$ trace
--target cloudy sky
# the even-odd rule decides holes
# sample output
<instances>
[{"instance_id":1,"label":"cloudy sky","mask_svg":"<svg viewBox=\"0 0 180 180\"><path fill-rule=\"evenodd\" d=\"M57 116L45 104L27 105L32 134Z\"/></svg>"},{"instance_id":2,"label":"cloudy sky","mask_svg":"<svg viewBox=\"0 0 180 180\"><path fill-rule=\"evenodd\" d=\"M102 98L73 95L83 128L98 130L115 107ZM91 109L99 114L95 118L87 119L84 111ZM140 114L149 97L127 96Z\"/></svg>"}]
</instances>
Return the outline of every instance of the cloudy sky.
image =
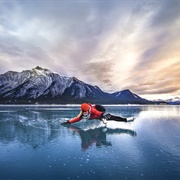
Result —
<instances>
[{"instance_id":1,"label":"cloudy sky","mask_svg":"<svg viewBox=\"0 0 180 180\"><path fill-rule=\"evenodd\" d=\"M180 0L35 0L0 0L0 74L10 70L19 71L35 68L37 65L51 70L68 77L74 76L83 81L93 85L97 85L103 90L109 92L113 92L125 89L129 89L133 92L148 99L165 98L180 96Z\"/></svg>"}]
</instances>

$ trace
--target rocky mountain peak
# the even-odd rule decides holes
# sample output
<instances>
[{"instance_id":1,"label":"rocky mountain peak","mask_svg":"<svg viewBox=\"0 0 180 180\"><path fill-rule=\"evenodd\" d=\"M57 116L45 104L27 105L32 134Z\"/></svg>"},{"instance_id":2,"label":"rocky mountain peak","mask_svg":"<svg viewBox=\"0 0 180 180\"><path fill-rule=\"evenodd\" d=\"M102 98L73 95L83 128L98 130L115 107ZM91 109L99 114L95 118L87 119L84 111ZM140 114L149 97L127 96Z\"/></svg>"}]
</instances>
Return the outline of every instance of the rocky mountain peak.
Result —
<instances>
[{"instance_id":1,"label":"rocky mountain peak","mask_svg":"<svg viewBox=\"0 0 180 180\"><path fill-rule=\"evenodd\" d=\"M45 68L43 68L39 66L38 66L34 68L33 67L32 72L35 73L33 74L37 76L42 75L47 75L53 72L51 72L51 71Z\"/></svg>"}]
</instances>

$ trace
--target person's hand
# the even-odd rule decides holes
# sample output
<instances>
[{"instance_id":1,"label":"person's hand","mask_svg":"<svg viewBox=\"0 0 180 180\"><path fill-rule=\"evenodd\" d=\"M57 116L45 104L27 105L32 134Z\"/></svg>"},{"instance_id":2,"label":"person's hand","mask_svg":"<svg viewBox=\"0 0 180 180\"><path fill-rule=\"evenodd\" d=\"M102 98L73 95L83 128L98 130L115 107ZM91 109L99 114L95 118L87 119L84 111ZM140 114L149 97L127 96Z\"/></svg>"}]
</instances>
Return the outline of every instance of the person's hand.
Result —
<instances>
[{"instance_id":1,"label":"person's hand","mask_svg":"<svg viewBox=\"0 0 180 180\"><path fill-rule=\"evenodd\" d=\"M65 125L70 124L69 121L64 121L66 122L61 123L61 125Z\"/></svg>"},{"instance_id":2,"label":"person's hand","mask_svg":"<svg viewBox=\"0 0 180 180\"><path fill-rule=\"evenodd\" d=\"M107 122L106 118L102 118L101 120L106 126Z\"/></svg>"}]
</instances>

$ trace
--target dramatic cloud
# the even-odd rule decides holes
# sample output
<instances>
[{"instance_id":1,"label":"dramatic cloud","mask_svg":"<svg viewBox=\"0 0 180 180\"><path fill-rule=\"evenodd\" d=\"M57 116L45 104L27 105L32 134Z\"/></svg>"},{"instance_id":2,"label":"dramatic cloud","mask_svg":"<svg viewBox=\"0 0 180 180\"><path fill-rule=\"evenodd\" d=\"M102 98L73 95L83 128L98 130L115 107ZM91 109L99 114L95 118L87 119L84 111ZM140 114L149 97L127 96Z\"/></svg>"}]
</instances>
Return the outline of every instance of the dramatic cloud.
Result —
<instances>
[{"instance_id":1,"label":"dramatic cloud","mask_svg":"<svg viewBox=\"0 0 180 180\"><path fill-rule=\"evenodd\" d=\"M111 61L108 61L104 62L90 62L86 63L83 67L80 67L80 71L79 76L82 77L83 75L87 77L88 77L88 81L94 84L94 82L98 82L97 86L104 86L104 85L108 88L109 86L110 90L112 85L111 82L111 77L113 72L112 71L112 63Z\"/></svg>"},{"instance_id":2,"label":"dramatic cloud","mask_svg":"<svg viewBox=\"0 0 180 180\"><path fill-rule=\"evenodd\" d=\"M179 35L180 23L180 0L175 0L171 1L167 0L156 1L152 0L145 1L141 0L134 1L130 0L124 1L89 0L63 1L43 1L39 0L35 1L27 0L26 1L16 0L13 1L8 0L4 1L0 1L0 74L10 70L21 71L25 69L30 69L38 65L67 76L74 76L88 83L99 86L106 91L116 91L128 88L134 92L145 97L155 98L161 95L166 96L176 96L180 95L179 75L180 69L180 58L180 39Z\"/></svg>"}]
</instances>

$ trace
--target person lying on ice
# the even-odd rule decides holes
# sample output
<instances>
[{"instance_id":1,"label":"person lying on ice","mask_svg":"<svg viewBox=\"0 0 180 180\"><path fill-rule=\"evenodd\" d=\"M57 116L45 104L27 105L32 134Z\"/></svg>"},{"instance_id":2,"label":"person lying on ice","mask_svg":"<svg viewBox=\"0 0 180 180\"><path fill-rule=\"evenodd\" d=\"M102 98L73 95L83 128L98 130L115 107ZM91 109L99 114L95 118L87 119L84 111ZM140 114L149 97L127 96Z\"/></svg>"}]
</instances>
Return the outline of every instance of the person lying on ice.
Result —
<instances>
[{"instance_id":1,"label":"person lying on ice","mask_svg":"<svg viewBox=\"0 0 180 180\"><path fill-rule=\"evenodd\" d=\"M126 118L121 117L112 115L110 114L106 114L105 111L106 111L104 107L100 105L96 105L92 106L91 104L84 103L82 104L81 105L81 110L78 116L62 123L62 125L74 123L80 121L82 119L96 119L101 120L104 124L108 123L106 122L111 120L116 121L126 122L133 121L135 118L132 117Z\"/></svg>"}]
</instances>

